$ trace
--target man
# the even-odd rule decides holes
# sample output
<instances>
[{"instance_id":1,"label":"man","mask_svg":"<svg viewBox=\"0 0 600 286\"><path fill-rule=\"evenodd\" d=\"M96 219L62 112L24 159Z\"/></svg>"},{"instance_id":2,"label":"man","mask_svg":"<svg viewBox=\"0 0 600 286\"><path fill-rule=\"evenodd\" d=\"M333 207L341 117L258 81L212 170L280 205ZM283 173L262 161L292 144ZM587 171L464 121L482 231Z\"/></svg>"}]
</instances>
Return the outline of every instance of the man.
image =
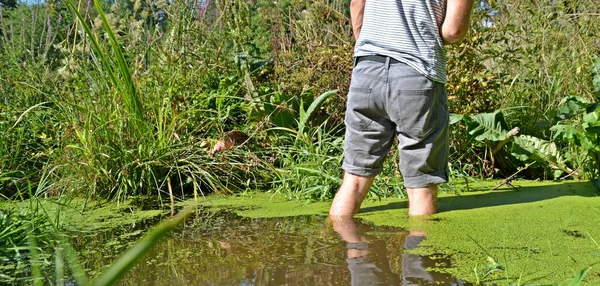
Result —
<instances>
[{"instance_id":1,"label":"man","mask_svg":"<svg viewBox=\"0 0 600 286\"><path fill-rule=\"evenodd\" d=\"M346 127L343 168L345 172L343 182L334 199L330 211L331 216L350 216L357 213L377 174L381 172L383 161L392 144L395 135L399 140L400 166L409 200L409 216L420 216L434 214L437 210L437 184L447 182L448 148L448 114L445 84L447 80L444 44L453 44L461 40L468 31L473 0L352 0L350 6L352 26L356 42L354 53L354 65L348 99L345 122Z\"/></svg>"}]
</instances>

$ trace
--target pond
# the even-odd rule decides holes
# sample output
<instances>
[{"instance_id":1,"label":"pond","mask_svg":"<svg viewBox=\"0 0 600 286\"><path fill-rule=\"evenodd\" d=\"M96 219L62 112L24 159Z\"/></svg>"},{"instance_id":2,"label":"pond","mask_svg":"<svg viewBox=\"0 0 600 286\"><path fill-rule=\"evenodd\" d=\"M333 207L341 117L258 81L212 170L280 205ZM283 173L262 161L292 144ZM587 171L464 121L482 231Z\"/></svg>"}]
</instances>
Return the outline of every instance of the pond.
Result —
<instances>
[{"instance_id":1,"label":"pond","mask_svg":"<svg viewBox=\"0 0 600 286\"><path fill-rule=\"evenodd\" d=\"M376 226L360 219L340 218L333 221L326 216L312 215L272 218L253 218L241 217L230 211L220 211L202 210L182 224L156 247L120 281L120 285L470 285L446 273L444 269L452 266L452 261L441 255L421 256L411 253L426 238L423 233L410 232L400 228ZM79 248L88 252L93 265L88 264L92 269L98 265L107 265L124 250L125 246L139 234L133 229L128 229L129 233L112 232L87 238L79 244ZM136 227L146 227L144 223Z\"/></svg>"},{"instance_id":2,"label":"pond","mask_svg":"<svg viewBox=\"0 0 600 286\"><path fill-rule=\"evenodd\" d=\"M259 192L230 195L214 195L178 203L175 207L195 210L194 215L183 222L119 281L120 285L347 285L351 284L414 285L467 285L466 281L480 285L600 285L600 195L590 182L534 182L520 181L510 188L489 190L498 183L493 181L485 185L465 187L454 185L454 193L442 191L439 195L440 212L425 220L415 220L408 217L406 198L371 198L364 202L357 219L330 220L327 215L331 202L310 202L290 199L282 195ZM158 223L170 210L132 202L98 204L82 215L79 208L60 208L61 221L72 236L79 260L89 272L89 278L95 277ZM52 272L54 259L48 259L46 269ZM53 216L59 213L55 210L48 213Z\"/></svg>"}]
</instances>

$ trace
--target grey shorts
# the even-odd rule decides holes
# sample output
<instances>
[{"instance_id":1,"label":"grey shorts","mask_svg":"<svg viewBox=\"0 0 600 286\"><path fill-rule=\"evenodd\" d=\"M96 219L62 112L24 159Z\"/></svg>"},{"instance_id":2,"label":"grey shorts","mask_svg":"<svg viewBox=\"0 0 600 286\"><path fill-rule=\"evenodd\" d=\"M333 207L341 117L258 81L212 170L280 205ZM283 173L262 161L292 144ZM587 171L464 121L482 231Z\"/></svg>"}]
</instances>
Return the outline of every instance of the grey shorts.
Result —
<instances>
[{"instance_id":1,"label":"grey shorts","mask_svg":"<svg viewBox=\"0 0 600 286\"><path fill-rule=\"evenodd\" d=\"M399 140L400 162L400 170L404 178L405 187L420 188L435 184L446 182L448 178L447 171L449 149L448 126L449 116L445 84L432 81L405 64L384 57L370 56L358 59L353 70L345 117L346 129L344 144L344 161L342 167L348 173L360 176L375 176L381 172L384 160L396 136Z\"/></svg>"}]
</instances>

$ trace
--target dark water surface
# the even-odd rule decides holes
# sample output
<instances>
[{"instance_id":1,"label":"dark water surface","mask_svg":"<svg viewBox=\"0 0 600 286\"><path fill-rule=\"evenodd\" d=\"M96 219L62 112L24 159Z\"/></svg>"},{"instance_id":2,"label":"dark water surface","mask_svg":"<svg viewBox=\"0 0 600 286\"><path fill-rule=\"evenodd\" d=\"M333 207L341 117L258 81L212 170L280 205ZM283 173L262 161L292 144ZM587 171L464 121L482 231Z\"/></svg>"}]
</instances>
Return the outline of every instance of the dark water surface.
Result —
<instances>
[{"instance_id":1,"label":"dark water surface","mask_svg":"<svg viewBox=\"0 0 600 286\"><path fill-rule=\"evenodd\" d=\"M125 277L120 281L120 285L468 285L438 270L451 267L449 259L417 256L406 251L415 248L424 239L423 234L409 232L397 228L372 226L357 219L346 218L334 221L322 216L307 216L261 219L240 217L230 212L219 211L201 213L183 223L179 228L157 246ZM108 237L100 237L87 247L97 244L104 249L95 251L95 265L107 264L127 248L114 242L106 243L97 240L107 240ZM135 241L136 235L118 234L125 246L127 240ZM101 257L111 260L99 263Z\"/></svg>"}]
</instances>

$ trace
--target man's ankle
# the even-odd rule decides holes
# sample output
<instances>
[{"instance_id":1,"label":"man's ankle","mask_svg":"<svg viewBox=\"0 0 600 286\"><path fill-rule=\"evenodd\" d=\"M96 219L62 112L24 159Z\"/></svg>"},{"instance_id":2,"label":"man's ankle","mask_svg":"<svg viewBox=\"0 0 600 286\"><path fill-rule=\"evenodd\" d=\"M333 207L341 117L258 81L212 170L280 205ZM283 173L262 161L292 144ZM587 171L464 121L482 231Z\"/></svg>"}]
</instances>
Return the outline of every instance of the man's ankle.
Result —
<instances>
[{"instance_id":1,"label":"man's ankle","mask_svg":"<svg viewBox=\"0 0 600 286\"><path fill-rule=\"evenodd\" d=\"M425 216L435 214L437 211L437 186L433 185L423 188L407 188L407 191L409 199L409 216Z\"/></svg>"}]
</instances>

